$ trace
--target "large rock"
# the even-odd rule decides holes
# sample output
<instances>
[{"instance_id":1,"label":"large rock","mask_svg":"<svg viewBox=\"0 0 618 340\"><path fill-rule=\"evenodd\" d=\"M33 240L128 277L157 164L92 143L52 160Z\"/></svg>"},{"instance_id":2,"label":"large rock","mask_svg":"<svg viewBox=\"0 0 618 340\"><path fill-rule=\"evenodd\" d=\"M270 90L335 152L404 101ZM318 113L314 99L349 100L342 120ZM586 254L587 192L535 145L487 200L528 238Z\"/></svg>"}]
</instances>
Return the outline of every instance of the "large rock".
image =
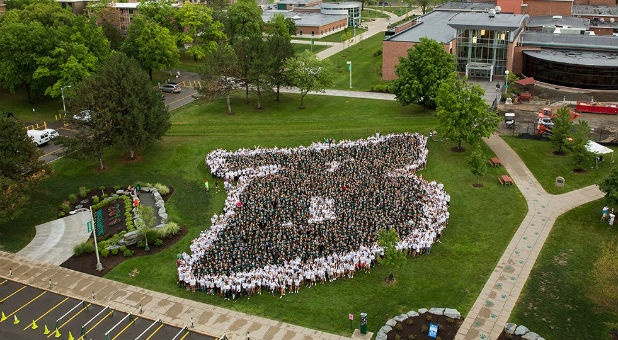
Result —
<instances>
[{"instance_id":1,"label":"large rock","mask_svg":"<svg viewBox=\"0 0 618 340\"><path fill-rule=\"evenodd\" d=\"M419 314L423 314L429 311L427 310L429 309L423 308L419 309L418 312Z\"/></svg>"},{"instance_id":2,"label":"large rock","mask_svg":"<svg viewBox=\"0 0 618 340\"><path fill-rule=\"evenodd\" d=\"M158 210L158 214L161 215L166 213L166 211L165 207L160 207Z\"/></svg>"},{"instance_id":3,"label":"large rock","mask_svg":"<svg viewBox=\"0 0 618 340\"><path fill-rule=\"evenodd\" d=\"M80 202L81 204L85 204L89 202L89 200L87 199L82 200Z\"/></svg>"},{"instance_id":4,"label":"large rock","mask_svg":"<svg viewBox=\"0 0 618 340\"><path fill-rule=\"evenodd\" d=\"M161 219L161 223L167 223L168 221L168 217L167 213L163 213L165 214L161 214L159 215Z\"/></svg>"},{"instance_id":5,"label":"large rock","mask_svg":"<svg viewBox=\"0 0 618 340\"><path fill-rule=\"evenodd\" d=\"M430 310L429 308L429 313L435 315L444 315L444 308L431 308Z\"/></svg>"},{"instance_id":6,"label":"large rock","mask_svg":"<svg viewBox=\"0 0 618 340\"><path fill-rule=\"evenodd\" d=\"M388 334L392 329L392 327L388 325L384 325L386 326L382 326L379 331L385 334Z\"/></svg>"},{"instance_id":7,"label":"large rock","mask_svg":"<svg viewBox=\"0 0 618 340\"><path fill-rule=\"evenodd\" d=\"M155 207L159 208L163 208L164 206L165 205L163 200L157 200L159 201L155 201Z\"/></svg>"},{"instance_id":8,"label":"large rock","mask_svg":"<svg viewBox=\"0 0 618 340\"><path fill-rule=\"evenodd\" d=\"M402 315L395 316L393 319L398 322L403 322L406 318L407 320L407 314L400 314Z\"/></svg>"},{"instance_id":9,"label":"large rock","mask_svg":"<svg viewBox=\"0 0 618 340\"><path fill-rule=\"evenodd\" d=\"M408 317L415 317L419 316L419 313L415 311L409 311L407 314Z\"/></svg>"},{"instance_id":10,"label":"large rock","mask_svg":"<svg viewBox=\"0 0 618 340\"><path fill-rule=\"evenodd\" d=\"M519 325L515 330L514 334L516 335L520 335L520 336L525 334L529 332L529 329L526 327L522 325Z\"/></svg>"},{"instance_id":11,"label":"large rock","mask_svg":"<svg viewBox=\"0 0 618 340\"><path fill-rule=\"evenodd\" d=\"M522 339L529 340L538 340L539 336L537 333L532 332L528 332L522 336Z\"/></svg>"},{"instance_id":12,"label":"large rock","mask_svg":"<svg viewBox=\"0 0 618 340\"><path fill-rule=\"evenodd\" d=\"M386 325L393 327L395 326L397 322L393 319L389 319L386 323Z\"/></svg>"},{"instance_id":13,"label":"large rock","mask_svg":"<svg viewBox=\"0 0 618 340\"><path fill-rule=\"evenodd\" d=\"M151 191L151 188L149 187L143 187L139 189L143 192L146 192L147 193Z\"/></svg>"},{"instance_id":14,"label":"large rock","mask_svg":"<svg viewBox=\"0 0 618 340\"><path fill-rule=\"evenodd\" d=\"M122 247L119 245L112 245L110 246L109 246L105 249L108 249L110 252L115 249L119 249Z\"/></svg>"},{"instance_id":15,"label":"large rock","mask_svg":"<svg viewBox=\"0 0 618 340\"><path fill-rule=\"evenodd\" d=\"M154 227L152 228L154 229L162 229L166 227L167 225L168 224L163 224L163 223L158 225Z\"/></svg>"},{"instance_id":16,"label":"large rock","mask_svg":"<svg viewBox=\"0 0 618 340\"><path fill-rule=\"evenodd\" d=\"M118 191L117 189L115 193L119 195L124 194L124 190L123 189L119 189Z\"/></svg>"},{"instance_id":17,"label":"large rock","mask_svg":"<svg viewBox=\"0 0 618 340\"><path fill-rule=\"evenodd\" d=\"M157 201L162 200L162 198L158 191L154 191L153 193L155 201Z\"/></svg>"},{"instance_id":18,"label":"large rock","mask_svg":"<svg viewBox=\"0 0 618 340\"><path fill-rule=\"evenodd\" d=\"M505 327L504 329L505 333L510 335L514 334L515 330L517 327L518 326L514 323L506 323Z\"/></svg>"},{"instance_id":19,"label":"large rock","mask_svg":"<svg viewBox=\"0 0 618 340\"><path fill-rule=\"evenodd\" d=\"M385 334L379 333L377 334L375 339L378 340L387 340L387 335Z\"/></svg>"},{"instance_id":20,"label":"large rock","mask_svg":"<svg viewBox=\"0 0 618 340\"><path fill-rule=\"evenodd\" d=\"M123 240L126 244L127 245L132 245L138 243L144 236L140 233L141 232L137 230L135 231L129 232L124 235Z\"/></svg>"},{"instance_id":21,"label":"large rock","mask_svg":"<svg viewBox=\"0 0 618 340\"><path fill-rule=\"evenodd\" d=\"M456 309L446 308L445 308L443 313L444 315L445 316L454 319L459 319L461 318L461 314Z\"/></svg>"}]
</instances>

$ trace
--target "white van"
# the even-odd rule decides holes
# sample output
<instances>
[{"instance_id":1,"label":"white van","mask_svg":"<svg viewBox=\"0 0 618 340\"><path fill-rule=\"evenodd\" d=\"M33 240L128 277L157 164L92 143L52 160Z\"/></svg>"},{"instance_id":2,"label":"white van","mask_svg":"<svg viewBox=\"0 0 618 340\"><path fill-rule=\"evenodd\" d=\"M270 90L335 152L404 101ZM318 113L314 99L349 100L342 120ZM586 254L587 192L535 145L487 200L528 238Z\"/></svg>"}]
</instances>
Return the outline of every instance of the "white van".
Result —
<instances>
[{"instance_id":1,"label":"white van","mask_svg":"<svg viewBox=\"0 0 618 340\"><path fill-rule=\"evenodd\" d=\"M50 137L48 132L39 130L29 130L28 129L27 134L33 141L38 146L40 146L49 142L50 141Z\"/></svg>"}]
</instances>

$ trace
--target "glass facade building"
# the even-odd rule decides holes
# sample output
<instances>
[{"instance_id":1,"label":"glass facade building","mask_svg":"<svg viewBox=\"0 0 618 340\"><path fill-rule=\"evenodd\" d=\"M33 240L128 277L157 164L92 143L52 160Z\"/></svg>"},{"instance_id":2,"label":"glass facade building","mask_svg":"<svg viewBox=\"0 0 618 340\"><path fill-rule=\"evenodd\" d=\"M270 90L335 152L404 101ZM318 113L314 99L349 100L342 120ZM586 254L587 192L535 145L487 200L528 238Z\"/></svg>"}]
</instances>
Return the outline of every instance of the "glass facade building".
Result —
<instances>
[{"instance_id":1,"label":"glass facade building","mask_svg":"<svg viewBox=\"0 0 618 340\"><path fill-rule=\"evenodd\" d=\"M481 29L458 28L456 35L456 49L457 71L466 73L467 65L471 64L493 66L493 75L503 75L507 68L507 62L509 39L509 31ZM468 74L471 78L475 77L490 78L489 71L487 67L481 68L471 68Z\"/></svg>"}]
</instances>

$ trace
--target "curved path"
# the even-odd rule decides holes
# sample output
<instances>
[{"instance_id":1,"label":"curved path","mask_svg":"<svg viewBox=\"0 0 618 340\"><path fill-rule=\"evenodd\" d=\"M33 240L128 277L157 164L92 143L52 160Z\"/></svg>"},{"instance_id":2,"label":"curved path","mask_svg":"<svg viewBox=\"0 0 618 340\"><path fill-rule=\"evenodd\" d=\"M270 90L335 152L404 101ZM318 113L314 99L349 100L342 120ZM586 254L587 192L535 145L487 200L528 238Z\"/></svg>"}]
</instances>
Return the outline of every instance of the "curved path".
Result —
<instances>
[{"instance_id":1,"label":"curved path","mask_svg":"<svg viewBox=\"0 0 618 340\"><path fill-rule=\"evenodd\" d=\"M496 266L456 335L456 339L497 339L509 317L544 243L548 236L557 217L566 212L580 205L602 198L604 194L594 185L583 188L559 195L550 195L543 188L513 149L501 138L496 134L484 140L501 161L527 202L528 206L528 212ZM499 209L508 209L508 207L495 207Z\"/></svg>"}]
</instances>

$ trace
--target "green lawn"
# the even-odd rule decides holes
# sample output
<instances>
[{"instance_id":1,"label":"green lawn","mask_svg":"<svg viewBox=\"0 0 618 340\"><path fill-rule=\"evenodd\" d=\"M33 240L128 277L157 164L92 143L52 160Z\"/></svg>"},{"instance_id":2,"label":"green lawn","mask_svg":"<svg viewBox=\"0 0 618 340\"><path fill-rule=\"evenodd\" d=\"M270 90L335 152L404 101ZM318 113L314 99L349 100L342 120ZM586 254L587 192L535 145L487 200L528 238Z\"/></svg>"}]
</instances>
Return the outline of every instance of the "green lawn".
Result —
<instances>
[{"instance_id":1,"label":"green lawn","mask_svg":"<svg viewBox=\"0 0 618 340\"><path fill-rule=\"evenodd\" d=\"M391 7L387 6L381 7L383 6L369 6L369 8L377 9L380 10L392 13L398 16L403 15L404 15L413 8L402 6L393 6ZM400 11L401 9L401 13L400 15Z\"/></svg>"},{"instance_id":2,"label":"green lawn","mask_svg":"<svg viewBox=\"0 0 618 340\"><path fill-rule=\"evenodd\" d=\"M315 41L334 42L341 42L341 36L344 34L345 30L340 31L332 34L318 39L314 39ZM367 31L365 29L357 28L355 31L354 28L346 28L351 34L351 36L357 36L365 32ZM292 40L312 40L311 36L303 36L301 37L292 37Z\"/></svg>"},{"instance_id":3,"label":"green lawn","mask_svg":"<svg viewBox=\"0 0 618 340\"><path fill-rule=\"evenodd\" d=\"M367 312L369 316L369 330L375 333L389 317L411 309L434 306L455 307L465 314L470 308L526 212L526 203L515 187L503 188L493 180L501 170L492 168L484 179L486 188L476 189L471 186L475 179L466 166L467 155L449 151L453 144L445 142L430 142L428 168L421 173L428 180L436 179L444 183L451 197L451 220L444 234L443 243L435 245L430 255L408 260L395 274L398 284L384 287L382 280L389 272L388 268L378 267L369 274L359 274L354 278L302 290L300 294L290 294L284 299L272 298L268 295L232 302L203 294L189 294L175 286L175 257L178 252L187 251L191 240L208 227L211 216L221 211L226 193L204 192L202 183L205 178L212 179L204 164L204 156L214 148L234 149L255 146L294 146L328 138L362 138L379 131L383 133L409 131L429 132L438 125L432 111L424 111L414 106L402 107L395 102L320 96L308 96L305 101L306 109L298 110L298 95L284 94L280 103L265 99L265 110L253 110L255 97L249 105L244 104L241 96L232 97L232 107L236 114L226 116L224 100L207 104L195 103L172 113L173 126L164 139L141 153L142 160L131 164L120 160L127 155L119 151L111 151L104 157L109 170L99 173L95 171L96 162L62 159L54 163L55 173L32 194L32 204L16 219L0 226L0 241L7 250L16 251L25 245L34 235L34 225L52 219L55 208L80 186L116 185L139 180L169 184L176 189L166 206L171 218L189 229L187 236L173 246L155 255L130 259L108 273L108 278L167 293L295 324L350 336L347 313ZM127 274L136 267L140 274L131 279ZM507 205L511 208L505 211L490 208Z\"/></svg>"},{"instance_id":4,"label":"green lawn","mask_svg":"<svg viewBox=\"0 0 618 340\"><path fill-rule=\"evenodd\" d=\"M342 89L349 89L349 74L346 62L352 60L352 90L369 91L373 85L387 84L381 80L382 68L382 54L374 55L377 51L382 49L383 33L379 33L350 47L328 58L336 66L334 80L334 86L331 88Z\"/></svg>"},{"instance_id":5,"label":"green lawn","mask_svg":"<svg viewBox=\"0 0 618 340\"><path fill-rule=\"evenodd\" d=\"M29 122L34 122L45 121L49 122L55 120L54 115L62 112L62 103L61 99L52 99L46 96L36 99L31 103L28 102L26 92L22 90L12 94L3 89L0 89L0 113L5 112L13 112L18 119Z\"/></svg>"},{"instance_id":6,"label":"green lawn","mask_svg":"<svg viewBox=\"0 0 618 340\"><path fill-rule=\"evenodd\" d=\"M180 57L180 61L178 65L173 68L175 69L179 69L183 71L200 73L200 68L204 65L204 61L198 60L194 60L193 56L192 56L185 54L187 53L181 52Z\"/></svg>"},{"instance_id":7,"label":"green lawn","mask_svg":"<svg viewBox=\"0 0 618 340\"><path fill-rule=\"evenodd\" d=\"M599 265L595 263L604 249L612 249L616 255L616 229L609 230L606 223L599 222L603 201L599 200L574 209L558 218L538 258L511 316L511 322L524 325L547 339L612 339L609 332L618 327L618 306L610 301L599 301L599 297L595 294L600 286L594 278L595 270L599 269ZM618 285L613 274L614 279L610 285L605 286L615 298ZM615 269L617 265L618 257L612 257Z\"/></svg>"},{"instance_id":8,"label":"green lawn","mask_svg":"<svg viewBox=\"0 0 618 340\"><path fill-rule=\"evenodd\" d=\"M326 49L330 47L331 46L321 45L315 45L315 43L311 49L311 45L307 44L293 44L294 49L296 54L302 53L304 51L313 49L312 50L313 53L317 53Z\"/></svg>"},{"instance_id":9,"label":"green lawn","mask_svg":"<svg viewBox=\"0 0 618 340\"><path fill-rule=\"evenodd\" d=\"M367 19L384 18L389 18L389 15L384 13L365 9L364 11L363 9L361 16L363 20Z\"/></svg>"},{"instance_id":10,"label":"green lawn","mask_svg":"<svg viewBox=\"0 0 618 340\"><path fill-rule=\"evenodd\" d=\"M570 155L562 156L557 156L552 153L554 149L551 143L547 140L538 140L526 139L508 136L503 136L503 139L515 150L547 192L553 194L561 194L579 188L598 183L608 175L612 165L610 160L608 159L600 163L598 169L589 169L584 173L577 173L573 172L572 160ZM561 188L554 186L556 176L561 176L565 178L566 185ZM618 157L614 155L614 160L618 162ZM615 146L611 148L618 150Z\"/></svg>"}]
</instances>

